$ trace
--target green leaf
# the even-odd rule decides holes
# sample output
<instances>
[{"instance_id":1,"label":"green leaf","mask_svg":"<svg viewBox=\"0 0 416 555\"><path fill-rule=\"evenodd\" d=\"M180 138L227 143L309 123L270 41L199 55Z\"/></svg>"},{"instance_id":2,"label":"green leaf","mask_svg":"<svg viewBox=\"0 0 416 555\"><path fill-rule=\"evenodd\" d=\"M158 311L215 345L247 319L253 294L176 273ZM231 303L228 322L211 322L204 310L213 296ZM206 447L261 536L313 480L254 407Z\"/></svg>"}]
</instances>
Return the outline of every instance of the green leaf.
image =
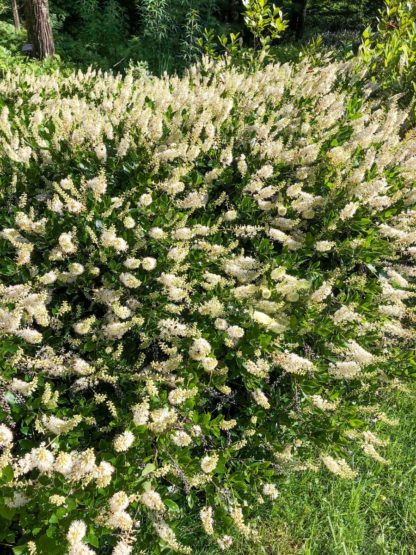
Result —
<instances>
[{"instance_id":1,"label":"green leaf","mask_svg":"<svg viewBox=\"0 0 416 555\"><path fill-rule=\"evenodd\" d=\"M144 468L141 474L142 477L146 476L152 472L156 469L156 466L152 463L148 463Z\"/></svg>"},{"instance_id":2,"label":"green leaf","mask_svg":"<svg viewBox=\"0 0 416 555\"><path fill-rule=\"evenodd\" d=\"M12 481L13 477L14 476L12 467L9 465L4 468L3 469L0 475L1 479L0 481L3 483L6 483Z\"/></svg>"},{"instance_id":3,"label":"green leaf","mask_svg":"<svg viewBox=\"0 0 416 555\"><path fill-rule=\"evenodd\" d=\"M350 419L348 422L348 424L352 427L360 427L365 423L362 420L358 419Z\"/></svg>"},{"instance_id":4,"label":"green leaf","mask_svg":"<svg viewBox=\"0 0 416 555\"><path fill-rule=\"evenodd\" d=\"M9 508L5 506L0 505L0 516L4 519L10 521L11 521L16 511L13 509Z\"/></svg>"},{"instance_id":5,"label":"green leaf","mask_svg":"<svg viewBox=\"0 0 416 555\"><path fill-rule=\"evenodd\" d=\"M86 542L94 547L98 548L99 546L99 542L98 538L95 533L94 530L90 529L89 533L86 535L85 540Z\"/></svg>"},{"instance_id":6,"label":"green leaf","mask_svg":"<svg viewBox=\"0 0 416 555\"><path fill-rule=\"evenodd\" d=\"M164 501L165 505L169 508L170 511L175 512L180 512L180 508L175 501L174 501L170 499L165 499Z\"/></svg>"}]
</instances>

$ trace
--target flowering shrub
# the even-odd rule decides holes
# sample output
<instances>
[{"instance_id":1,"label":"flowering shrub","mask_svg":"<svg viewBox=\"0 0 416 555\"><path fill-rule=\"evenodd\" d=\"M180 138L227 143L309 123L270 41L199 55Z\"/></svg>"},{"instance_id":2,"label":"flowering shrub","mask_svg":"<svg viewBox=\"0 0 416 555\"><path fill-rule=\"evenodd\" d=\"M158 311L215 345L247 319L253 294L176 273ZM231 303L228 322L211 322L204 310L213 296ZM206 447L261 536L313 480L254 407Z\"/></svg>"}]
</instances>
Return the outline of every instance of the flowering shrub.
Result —
<instances>
[{"instance_id":1,"label":"flowering shrub","mask_svg":"<svg viewBox=\"0 0 416 555\"><path fill-rule=\"evenodd\" d=\"M415 363L411 350L416 246L415 134L400 134L407 114L392 103L385 111L363 95L343 92L352 85L349 64L336 63L320 68L271 65L248 76L207 61L181 78L123 77L93 72L42 76L16 72L0 82L1 226L0 347L2 353L0 446L2 542L18 546L16 552L62 554L65 545L69 554L191 552L181 536L180 517L187 512L197 514L205 533L226 550L237 532L253 540L257 533L249 518L258 503L270 503L278 496L278 476L286 469L326 469L346 479L356 475L351 455L357 447L383 464L382 440L377 434L377 422L394 423L371 403L382 384L398 385L400 376L414 373Z\"/></svg>"}]
</instances>

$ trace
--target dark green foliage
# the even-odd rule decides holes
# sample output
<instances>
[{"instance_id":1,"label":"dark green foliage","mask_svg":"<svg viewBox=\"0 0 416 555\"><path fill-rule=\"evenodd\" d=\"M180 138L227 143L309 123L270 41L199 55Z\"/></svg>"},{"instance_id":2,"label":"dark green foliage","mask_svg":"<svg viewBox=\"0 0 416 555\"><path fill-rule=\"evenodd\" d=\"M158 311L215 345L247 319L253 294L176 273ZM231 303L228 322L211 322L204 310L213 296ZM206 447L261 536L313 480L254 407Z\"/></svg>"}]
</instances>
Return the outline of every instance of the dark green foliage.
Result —
<instances>
[{"instance_id":1,"label":"dark green foliage","mask_svg":"<svg viewBox=\"0 0 416 555\"><path fill-rule=\"evenodd\" d=\"M370 23L374 23L380 9L382 9L384 4L383 0L356 0L352 1L348 0L308 0L307 15L307 30L317 30L320 32L333 32L347 29L357 31L361 31Z\"/></svg>"},{"instance_id":2,"label":"dark green foliage","mask_svg":"<svg viewBox=\"0 0 416 555\"><path fill-rule=\"evenodd\" d=\"M83 66L94 64L104 67L109 68L128 55L128 24L126 12L121 3L116 0L106 0L102 2L98 0L77 0L73 2L68 2L64 0L58 0L51 3L51 16L54 23L57 47L63 57L69 58Z\"/></svg>"},{"instance_id":3,"label":"dark green foliage","mask_svg":"<svg viewBox=\"0 0 416 555\"><path fill-rule=\"evenodd\" d=\"M203 35L204 27L212 27L220 31L220 21L215 17L219 8L219 3L215 0L136 0L139 17L139 34L135 42L136 50L142 53L152 69L160 73L176 68L180 68L198 58L200 50L196 41Z\"/></svg>"},{"instance_id":4,"label":"dark green foliage","mask_svg":"<svg viewBox=\"0 0 416 555\"><path fill-rule=\"evenodd\" d=\"M232 3L214 0L79 0L72 2L66 0L51 0L51 12L57 35L57 46L63 56L69 57L83 66L93 63L105 68L116 67L120 69L127 67L129 60L138 61L146 60L151 70L157 73L165 71L179 70L193 61L201 53L196 41L202 36L205 27L213 28L215 32L227 31L230 22L238 18L238 9L232 9Z\"/></svg>"},{"instance_id":5,"label":"dark green foliage","mask_svg":"<svg viewBox=\"0 0 416 555\"><path fill-rule=\"evenodd\" d=\"M253 38L245 24L243 15L244 7L241 0L49 0L50 10L58 53L63 60L72 62L84 68L90 65L111 69L124 70L133 63L145 62L151 71L160 74L164 72L181 71L200 56L202 49L200 44L203 39L205 29L209 29L213 37L231 32L238 33L247 47L253 46ZM281 8L288 23L288 28L282 39L273 42L275 46L291 49L290 43L295 39L302 39L303 47L318 35L322 36L322 44L332 49L350 50L358 48L361 33L366 26L375 27L378 13L384 4L383 0L305 0L282 0L275 3ZM7 0L0 0L0 18L12 22L11 3ZM10 33L1 31L0 43L16 44L16 37L10 37ZM21 45L25 40L22 34L17 41ZM20 4L21 17L24 12Z\"/></svg>"}]
</instances>

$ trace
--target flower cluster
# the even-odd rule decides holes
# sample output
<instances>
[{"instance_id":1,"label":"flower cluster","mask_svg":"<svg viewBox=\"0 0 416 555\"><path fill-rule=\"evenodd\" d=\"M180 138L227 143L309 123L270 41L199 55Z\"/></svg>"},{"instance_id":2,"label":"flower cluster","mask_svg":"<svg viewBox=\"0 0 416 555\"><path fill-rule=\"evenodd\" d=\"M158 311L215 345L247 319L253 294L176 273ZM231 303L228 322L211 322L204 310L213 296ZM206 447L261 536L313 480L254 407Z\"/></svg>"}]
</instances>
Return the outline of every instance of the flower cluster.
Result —
<instances>
[{"instance_id":1,"label":"flower cluster","mask_svg":"<svg viewBox=\"0 0 416 555\"><path fill-rule=\"evenodd\" d=\"M162 549L191 553L181 535L181 516L192 511L199 520L208 540L227 550L237 532L256 542L249 514L257 502L278 500L278 475L286 469L326 469L346 479L357 475L348 457L356 447L384 465L378 429L390 420L373 405L374 391L408 374L414 362L408 345L414 342L416 230L416 134L406 129L406 115L394 102L384 110L359 88L349 64L334 63L324 67L271 65L248 75L206 60L182 77L118 76L93 72L42 76L26 72L11 74L0 82L0 190L3 208L0 212L0 347L3 357L0 379L0 493L1 505L12 534L40 553L61 553L63 541L70 553L160 553ZM344 92L354 86L355 97Z\"/></svg>"}]
</instances>

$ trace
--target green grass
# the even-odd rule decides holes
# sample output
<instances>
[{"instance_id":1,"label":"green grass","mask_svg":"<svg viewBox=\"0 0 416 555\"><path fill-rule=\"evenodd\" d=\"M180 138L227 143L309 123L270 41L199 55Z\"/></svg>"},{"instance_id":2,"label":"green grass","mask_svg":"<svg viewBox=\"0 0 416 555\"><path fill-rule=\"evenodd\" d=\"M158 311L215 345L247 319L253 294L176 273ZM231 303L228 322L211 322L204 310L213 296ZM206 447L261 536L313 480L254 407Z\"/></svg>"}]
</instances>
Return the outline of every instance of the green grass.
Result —
<instances>
[{"instance_id":1,"label":"green grass","mask_svg":"<svg viewBox=\"0 0 416 555\"><path fill-rule=\"evenodd\" d=\"M389 466L383 466L363 456L356 459L355 464L360 470L359 476L351 481L341 480L323 472L290 474L280 485L280 496L271 514L260 514L258 519L261 524L261 541L256 545L249 545L244 539L236 543L234 550L226 552L232 555L406 555L416 554L416 387L411 395L397 392L386 397L381 406L388 414L400 418L400 425L389 429L390 445L379 450L391 462ZM217 549L213 544L208 545L206 538L201 536L195 548L197 555L217 555Z\"/></svg>"}]
</instances>

